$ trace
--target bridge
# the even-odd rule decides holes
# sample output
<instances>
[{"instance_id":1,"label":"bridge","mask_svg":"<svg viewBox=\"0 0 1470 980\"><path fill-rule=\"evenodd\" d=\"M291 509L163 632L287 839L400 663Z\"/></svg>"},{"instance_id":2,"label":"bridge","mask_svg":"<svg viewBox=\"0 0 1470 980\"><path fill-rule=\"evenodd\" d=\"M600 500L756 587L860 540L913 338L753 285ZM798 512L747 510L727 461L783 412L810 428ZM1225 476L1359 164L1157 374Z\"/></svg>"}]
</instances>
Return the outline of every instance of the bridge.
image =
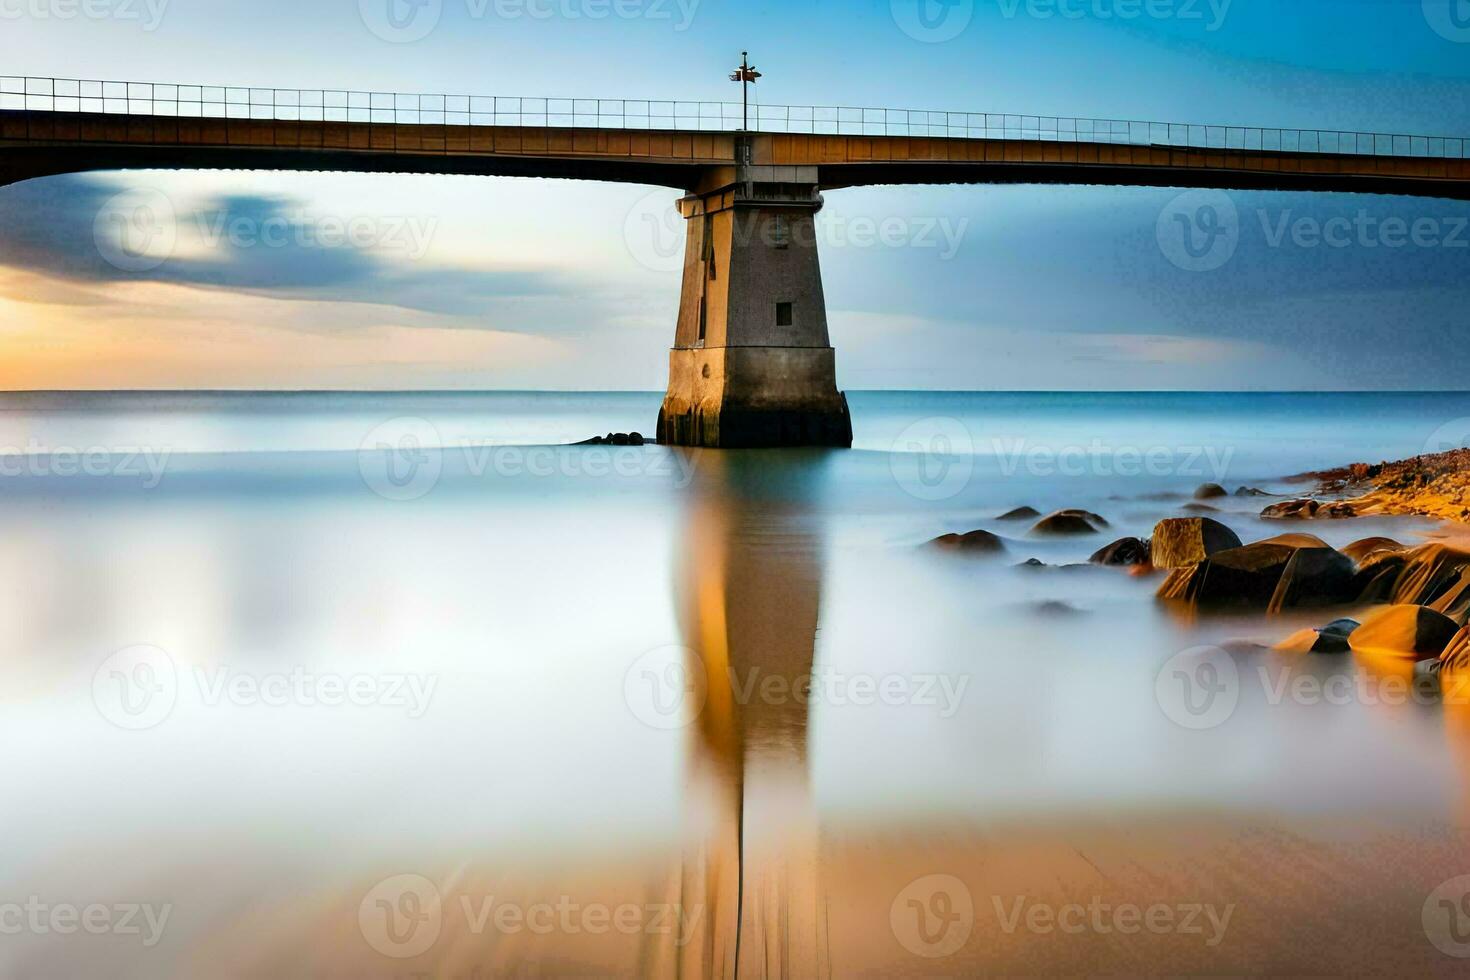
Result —
<instances>
[{"instance_id":1,"label":"bridge","mask_svg":"<svg viewBox=\"0 0 1470 980\"><path fill-rule=\"evenodd\" d=\"M1037 183L1360 192L1470 199L1470 138L838 106L754 106L747 131L739 103L437 95L0 77L0 185L47 175L111 169L243 169L574 178L667 186L684 192L678 208L688 221L682 293L666 399L657 424L660 442L721 448L852 444L846 399L837 389L814 229L823 191L864 185L931 183Z\"/></svg>"}]
</instances>

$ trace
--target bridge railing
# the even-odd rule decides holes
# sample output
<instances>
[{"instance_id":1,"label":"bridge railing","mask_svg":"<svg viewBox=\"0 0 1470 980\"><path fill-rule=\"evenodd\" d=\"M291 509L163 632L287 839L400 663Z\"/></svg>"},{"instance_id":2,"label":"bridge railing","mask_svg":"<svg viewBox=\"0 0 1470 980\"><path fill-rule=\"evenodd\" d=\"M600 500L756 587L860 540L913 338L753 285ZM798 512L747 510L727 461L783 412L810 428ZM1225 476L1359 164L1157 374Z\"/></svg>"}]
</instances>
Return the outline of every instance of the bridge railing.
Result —
<instances>
[{"instance_id":1,"label":"bridge railing","mask_svg":"<svg viewBox=\"0 0 1470 980\"><path fill-rule=\"evenodd\" d=\"M137 116L438 125L545 127L735 132L743 128L742 106L731 102L543 98L191 85L10 76L0 76L0 110L119 114ZM1470 138L1325 130L1286 129L996 113L827 106L751 105L750 130L769 133L967 138L1100 143L1187 148L1463 159L1470 155Z\"/></svg>"}]
</instances>

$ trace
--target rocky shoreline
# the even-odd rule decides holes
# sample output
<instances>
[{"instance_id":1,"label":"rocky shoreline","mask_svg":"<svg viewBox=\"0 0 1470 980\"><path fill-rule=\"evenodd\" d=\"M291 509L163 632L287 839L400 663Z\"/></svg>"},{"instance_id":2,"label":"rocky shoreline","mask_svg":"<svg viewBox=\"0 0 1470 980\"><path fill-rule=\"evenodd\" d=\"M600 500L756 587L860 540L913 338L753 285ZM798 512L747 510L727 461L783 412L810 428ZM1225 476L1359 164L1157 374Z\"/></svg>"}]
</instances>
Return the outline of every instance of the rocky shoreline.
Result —
<instances>
[{"instance_id":1,"label":"rocky shoreline","mask_svg":"<svg viewBox=\"0 0 1470 980\"><path fill-rule=\"evenodd\" d=\"M1134 575L1167 574L1156 594L1158 601L1192 612L1216 609L1255 611L1271 616L1302 609L1333 611L1336 617L1322 627L1293 634L1275 646L1279 651L1307 654L1355 653L1398 664L1422 674L1470 674L1470 537L1464 545L1436 541L1415 546L1380 536L1367 537L1337 549L1311 533L1291 532L1245 544L1232 529L1208 516L1167 518L1156 525L1149 539L1123 538L1092 554L1091 564L1124 567ZM1392 515L1418 515L1470 525L1470 450L1463 449L1391 463L1361 464L1295 477L1290 482L1314 482L1310 495L1267 505L1260 517L1287 523ZM1098 533L1109 525L1098 515L1072 510L1041 517L1032 528L1033 536ZM947 550L992 555L1005 553L1005 542L987 531L947 536L932 543ZM1212 484L1199 489L1196 501L1225 495L1224 489ZM1002 520L1031 519L1037 512L1026 507L1002 516ZM1258 495L1243 488L1237 495Z\"/></svg>"}]
</instances>

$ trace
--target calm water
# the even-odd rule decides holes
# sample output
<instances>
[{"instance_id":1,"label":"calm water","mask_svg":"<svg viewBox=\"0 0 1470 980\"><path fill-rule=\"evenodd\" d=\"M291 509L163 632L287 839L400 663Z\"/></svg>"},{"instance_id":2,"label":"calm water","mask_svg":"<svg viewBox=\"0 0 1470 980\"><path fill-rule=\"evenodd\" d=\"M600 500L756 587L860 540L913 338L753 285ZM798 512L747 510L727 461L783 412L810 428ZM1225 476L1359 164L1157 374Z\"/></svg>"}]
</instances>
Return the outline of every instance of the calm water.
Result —
<instances>
[{"instance_id":1,"label":"calm water","mask_svg":"<svg viewBox=\"0 0 1470 980\"><path fill-rule=\"evenodd\" d=\"M10 975L470 975L720 970L740 942L743 972L780 960L794 975L991 968L1025 972L1089 962L1085 949L1031 944L997 927L985 889L1024 840L1039 853L1038 889L1130 888L1127 871L1076 872L1058 854L1140 870L1139 895L1195 861L1194 888L1240 904L1233 943L1178 952L1182 972L1300 967L1271 931L1286 899L1327 904L1327 928L1364 937L1357 913L1387 904L1385 942L1417 956L1419 904L1448 869L1429 846L1404 858L1395 841L1456 834L1469 814L1470 734L1451 706L1355 694L1330 701L1275 696L1261 667L1318 680L1374 678L1359 663L1241 660L1238 705L1206 727L1184 725L1158 678L1180 651L1237 638L1271 642L1324 617L1183 619L1156 606L1153 581L1105 569L1016 569L1032 556L1060 566L1174 515L1203 481L1283 490L1286 475L1318 467L1409 456L1470 435L1470 395L1106 395L853 393L854 452L718 453L661 449L549 448L611 430L652 432L658 394L501 394L465 395L11 395L0 398L6 679L0 741L6 748L0 898L169 907L158 937L35 930L0 941L0 971ZM498 901L697 906L683 939L657 930L533 929L477 922L460 899L494 895ZM891 914L908 882L941 872L968 882L978 924L956 959L929 958ZM1259 835L1288 834L1303 848L1387 846L1396 859L1291 873L1289 884L1262 884L1281 858ZM1038 540L994 516L1021 504L1096 510L1115 530L1093 538ZM980 527L1009 539L1005 559L967 562L918 547L937 534ZM1377 533L1418 541L1430 521L1386 519L1310 528L1336 545ZM1281 531L1256 518L1260 499L1229 497L1217 515L1248 541ZM396 916L437 929L424 948ZM1216 826L1216 837L1162 844Z\"/></svg>"}]
</instances>

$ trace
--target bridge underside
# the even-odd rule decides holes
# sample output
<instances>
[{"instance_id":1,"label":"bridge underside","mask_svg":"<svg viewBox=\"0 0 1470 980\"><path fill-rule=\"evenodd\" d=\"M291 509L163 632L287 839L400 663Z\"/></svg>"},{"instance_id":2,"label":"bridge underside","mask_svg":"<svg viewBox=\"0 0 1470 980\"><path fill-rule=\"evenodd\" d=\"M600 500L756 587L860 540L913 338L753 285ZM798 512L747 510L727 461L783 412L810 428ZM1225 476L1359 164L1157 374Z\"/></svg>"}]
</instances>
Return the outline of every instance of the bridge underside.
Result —
<instances>
[{"instance_id":1,"label":"bridge underside","mask_svg":"<svg viewBox=\"0 0 1470 980\"><path fill-rule=\"evenodd\" d=\"M687 224L683 289L666 399L657 424L661 442L718 447L804 445L847 446L852 438L847 402L836 386L814 226L823 190L885 184L1017 183L1181 187L1235 190L1312 190L1470 199L1470 159L1002 139L848 136L172 117L0 110L0 185L48 175L114 169L235 169L552 177L669 186L687 193L679 205Z\"/></svg>"}]
</instances>

